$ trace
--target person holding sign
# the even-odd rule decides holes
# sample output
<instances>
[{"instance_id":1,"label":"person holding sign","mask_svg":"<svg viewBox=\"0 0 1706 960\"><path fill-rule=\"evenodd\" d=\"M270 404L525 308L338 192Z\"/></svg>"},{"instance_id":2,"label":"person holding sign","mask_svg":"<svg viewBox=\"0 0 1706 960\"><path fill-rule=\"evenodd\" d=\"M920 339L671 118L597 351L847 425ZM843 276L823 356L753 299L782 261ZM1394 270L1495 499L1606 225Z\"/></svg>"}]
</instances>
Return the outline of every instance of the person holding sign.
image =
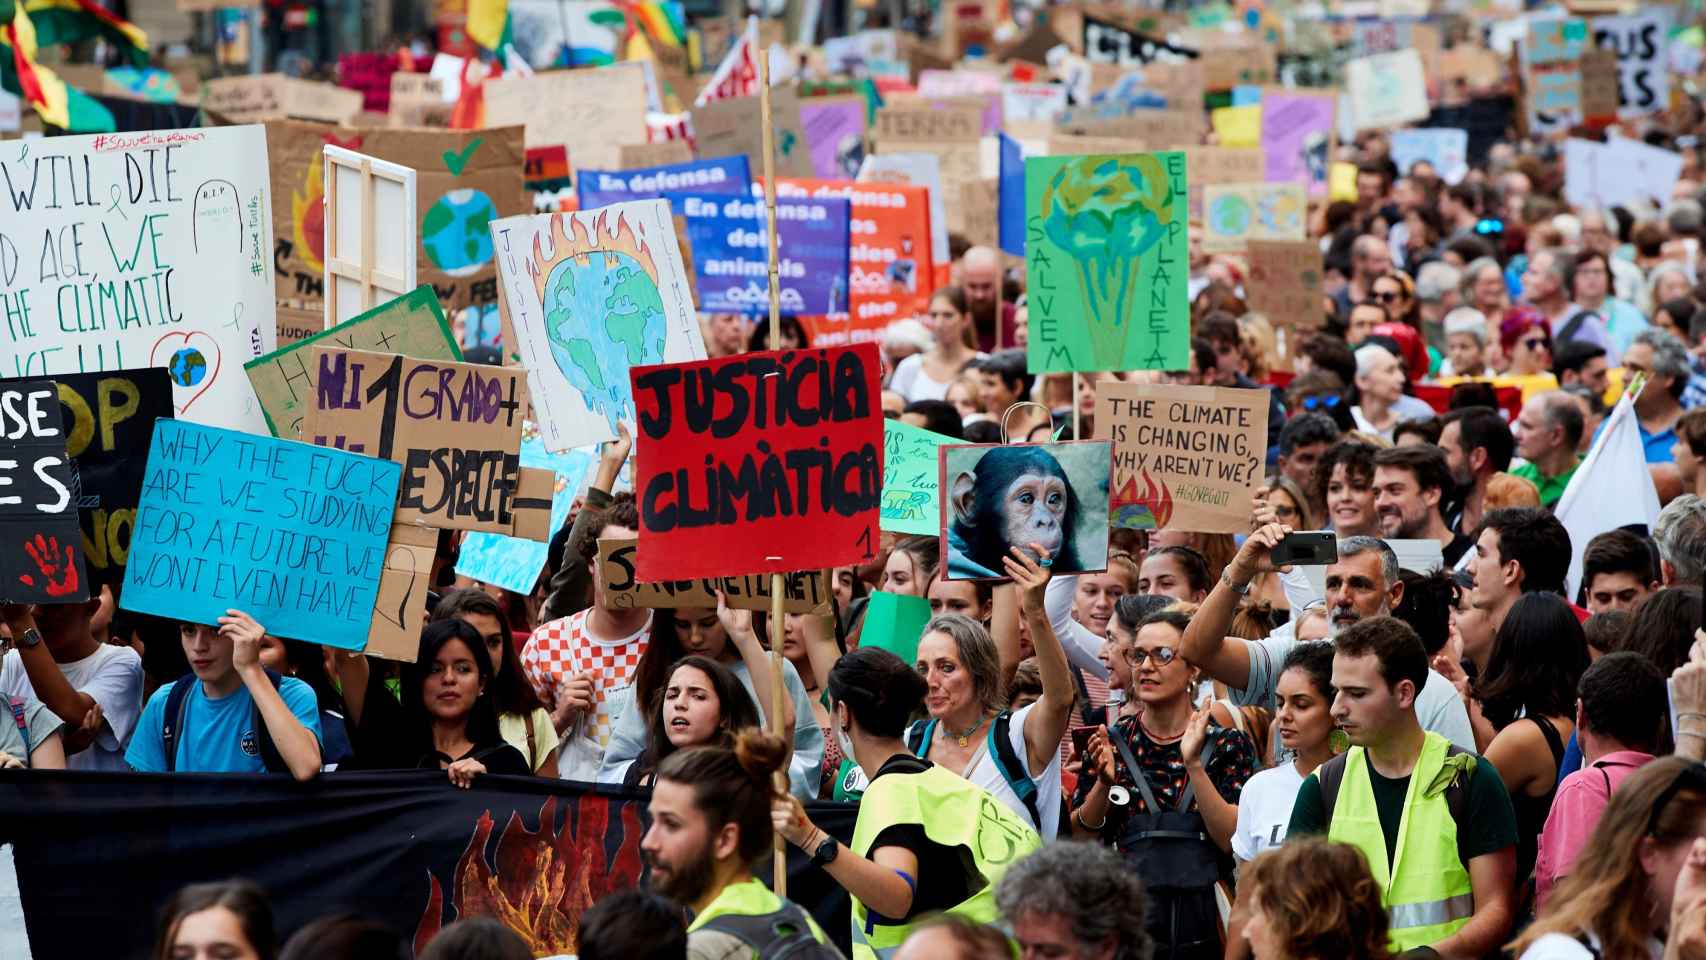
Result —
<instances>
[{"instance_id":1,"label":"person holding sign","mask_svg":"<svg viewBox=\"0 0 1706 960\"><path fill-rule=\"evenodd\" d=\"M870 960L890 956L925 916L943 912L977 923L994 923L998 914L992 891L1007 867L1041 845L1023 813L1017 815L982 788L912 754L901 737L909 717L925 698L927 682L891 652L864 646L840 658L827 680L836 729L858 766L872 775L861 800L852 843L844 846L815 825L795 797L779 798L771 805L774 828L849 892L853 900L851 922L854 960Z\"/></svg>"},{"instance_id":2,"label":"person holding sign","mask_svg":"<svg viewBox=\"0 0 1706 960\"><path fill-rule=\"evenodd\" d=\"M81 603L32 606L19 604L0 606L0 616L11 636L12 649L0 664L0 696L39 701L65 724L62 730L67 769L122 771L128 769L124 755L141 710L143 697L143 669L140 654L129 648L98 642L91 628L91 619L101 607L101 598L95 597Z\"/></svg>"},{"instance_id":3,"label":"person holding sign","mask_svg":"<svg viewBox=\"0 0 1706 960\"><path fill-rule=\"evenodd\" d=\"M311 779L321 771L321 750L318 700L311 686L299 680L270 673L261 665L260 648L265 629L244 611L232 609L214 626L180 623L180 638L192 673L156 690L143 710L125 757L132 768L141 772L219 772L242 773L287 772L300 782Z\"/></svg>"},{"instance_id":4,"label":"person holding sign","mask_svg":"<svg viewBox=\"0 0 1706 960\"><path fill-rule=\"evenodd\" d=\"M917 671L926 679L928 719L914 723L907 734L907 745L919 759L930 759L987 790L1049 839L1056 835L1061 804L1060 745L1069 723L1074 691L1064 651L1050 624L1044 601L1052 553L1034 543L1025 548L1015 546L1004 560L1005 569L1020 591L1020 607L1035 648L1044 686L1041 700L1014 713L1003 709L1005 684L995 640L978 623L961 615L936 616L926 627L917 647Z\"/></svg>"},{"instance_id":5,"label":"person holding sign","mask_svg":"<svg viewBox=\"0 0 1706 960\"><path fill-rule=\"evenodd\" d=\"M969 363L984 356L972 346L971 318L964 293L959 287L949 286L936 291L929 302L927 321L933 332L934 344L929 350L906 358L898 364L889 382L889 389L902 395L909 404L921 400L942 400Z\"/></svg>"}]
</instances>

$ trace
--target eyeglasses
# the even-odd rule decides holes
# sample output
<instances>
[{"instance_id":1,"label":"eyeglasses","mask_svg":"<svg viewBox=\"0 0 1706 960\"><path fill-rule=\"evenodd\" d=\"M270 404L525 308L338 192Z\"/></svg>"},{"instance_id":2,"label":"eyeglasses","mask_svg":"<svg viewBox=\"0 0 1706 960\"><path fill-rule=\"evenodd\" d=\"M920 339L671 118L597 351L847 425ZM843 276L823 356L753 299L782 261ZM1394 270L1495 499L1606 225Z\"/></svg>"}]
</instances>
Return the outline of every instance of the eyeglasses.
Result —
<instances>
[{"instance_id":1,"label":"eyeglasses","mask_svg":"<svg viewBox=\"0 0 1706 960\"><path fill-rule=\"evenodd\" d=\"M1684 789L1706 792L1706 766L1696 763L1690 763L1677 776L1657 797L1650 812L1646 835L1654 837L1658 837L1658 824L1665 808L1678 792Z\"/></svg>"},{"instance_id":2,"label":"eyeglasses","mask_svg":"<svg viewBox=\"0 0 1706 960\"><path fill-rule=\"evenodd\" d=\"M1530 350L1549 349L1549 343L1546 338L1538 337L1520 340L1520 345Z\"/></svg>"},{"instance_id":3,"label":"eyeglasses","mask_svg":"<svg viewBox=\"0 0 1706 960\"><path fill-rule=\"evenodd\" d=\"M1376 292L1372 295L1374 300L1383 304L1388 304L1396 302L1402 299L1402 295L1397 292L1386 291L1382 292Z\"/></svg>"},{"instance_id":4,"label":"eyeglasses","mask_svg":"<svg viewBox=\"0 0 1706 960\"><path fill-rule=\"evenodd\" d=\"M1170 647L1157 648L1152 650L1134 647L1128 647L1123 650L1123 656L1131 666L1139 666L1152 656L1155 660L1158 666L1165 666L1175 661L1179 656L1177 649Z\"/></svg>"},{"instance_id":5,"label":"eyeglasses","mask_svg":"<svg viewBox=\"0 0 1706 960\"><path fill-rule=\"evenodd\" d=\"M1327 410L1335 408L1341 402L1342 396L1335 394L1317 395L1304 397L1301 402L1306 411Z\"/></svg>"},{"instance_id":6,"label":"eyeglasses","mask_svg":"<svg viewBox=\"0 0 1706 960\"><path fill-rule=\"evenodd\" d=\"M1281 518L1291 518L1296 516L1298 512L1294 506L1276 503L1272 505L1275 515Z\"/></svg>"}]
</instances>

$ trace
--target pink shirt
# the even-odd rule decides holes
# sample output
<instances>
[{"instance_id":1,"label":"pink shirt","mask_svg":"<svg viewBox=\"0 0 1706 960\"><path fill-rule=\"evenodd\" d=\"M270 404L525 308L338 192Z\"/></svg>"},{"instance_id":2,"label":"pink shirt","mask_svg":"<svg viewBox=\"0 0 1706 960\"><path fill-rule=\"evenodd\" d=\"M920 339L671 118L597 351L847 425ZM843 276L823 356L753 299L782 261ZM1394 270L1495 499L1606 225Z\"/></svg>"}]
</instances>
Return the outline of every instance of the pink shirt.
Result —
<instances>
[{"instance_id":1,"label":"pink shirt","mask_svg":"<svg viewBox=\"0 0 1706 960\"><path fill-rule=\"evenodd\" d=\"M1651 754L1635 751L1619 751L1605 755L1594 763L1572 773L1560 783L1539 840L1535 869L1537 906L1543 906L1554 884L1567 874L1598 823L1613 791L1632 773L1654 758Z\"/></svg>"}]
</instances>

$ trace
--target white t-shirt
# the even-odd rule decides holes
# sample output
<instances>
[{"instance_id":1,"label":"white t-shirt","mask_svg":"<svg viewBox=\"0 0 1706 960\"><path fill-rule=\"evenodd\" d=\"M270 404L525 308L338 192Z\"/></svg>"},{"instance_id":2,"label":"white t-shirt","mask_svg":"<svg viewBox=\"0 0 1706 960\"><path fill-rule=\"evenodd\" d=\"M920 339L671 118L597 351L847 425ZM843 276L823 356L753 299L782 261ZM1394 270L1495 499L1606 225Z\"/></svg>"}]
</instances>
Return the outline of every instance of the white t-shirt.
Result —
<instances>
[{"instance_id":1,"label":"white t-shirt","mask_svg":"<svg viewBox=\"0 0 1706 960\"><path fill-rule=\"evenodd\" d=\"M1559 933L1550 933L1539 938L1524 951L1519 960L1595 960L1595 954L1576 939ZM1664 945L1659 941L1652 938L1647 947L1652 960L1660 960L1664 952ZM1597 950L1600 944L1597 936L1589 934L1589 940Z\"/></svg>"},{"instance_id":2,"label":"white t-shirt","mask_svg":"<svg viewBox=\"0 0 1706 960\"><path fill-rule=\"evenodd\" d=\"M1041 835L1048 840L1057 836L1062 799L1061 756L1059 751L1051 751L1048 765L1040 772L1026 770L1036 784L1038 811L1042 820ZM986 734L983 747L976 756L969 771L964 774L969 781L983 787L1026 822L1031 823L1031 817L1023 802L1012 789L997 767L994 757L989 754ZM1036 705L1032 703L1016 712L1009 723L1009 739L1015 754L1029 767L1028 749L1024 735L1024 726L1030 718Z\"/></svg>"},{"instance_id":3,"label":"white t-shirt","mask_svg":"<svg viewBox=\"0 0 1706 960\"><path fill-rule=\"evenodd\" d=\"M129 647L101 643L94 653L79 661L57 665L73 689L89 695L100 705L105 724L89 748L67 757L67 769L128 772L130 768L125 760L125 750L142 709L143 671L140 656ZM10 651L0 666L0 695L38 699L17 650Z\"/></svg>"},{"instance_id":4,"label":"white t-shirt","mask_svg":"<svg viewBox=\"0 0 1706 960\"><path fill-rule=\"evenodd\" d=\"M932 378L923 366L924 353L919 353L904 358L896 367L889 384L889 389L903 396L908 403L920 400L944 400L953 381L941 382Z\"/></svg>"},{"instance_id":5,"label":"white t-shirt","mask_svg":"<svg viewBox=\"0 0 1706 960\"><path fill-rule=\"evenodd\" d=\"M1278 846L1284 841L1297 794L1305 778L1297 771L1295 763L1287 762L1255 773L1247 780L1239 796L1236 827L1231 837L1231 851L1240 861L1250 861L1266 850Z\"/></svg>"}]
</instances>

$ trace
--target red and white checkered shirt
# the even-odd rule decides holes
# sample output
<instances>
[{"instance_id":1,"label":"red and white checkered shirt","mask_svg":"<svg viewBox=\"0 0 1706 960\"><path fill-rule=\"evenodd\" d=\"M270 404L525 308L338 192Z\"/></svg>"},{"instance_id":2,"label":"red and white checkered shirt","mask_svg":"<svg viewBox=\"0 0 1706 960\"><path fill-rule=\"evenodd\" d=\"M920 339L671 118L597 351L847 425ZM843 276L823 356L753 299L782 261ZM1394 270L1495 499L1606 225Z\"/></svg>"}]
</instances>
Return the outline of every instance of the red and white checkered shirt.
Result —
<instances>
[{"instance_id":1,"label":"red and white checkered shirt","mask_svg":"<svg viewBox=\"0 0 1706 960\"><path fill-rule=\"evenodd\" d=\"M587 731L602 747L608 744L612 723L608 708L610 695L631 686L635 670L647 646L651 625L650 617L633 635L607 642L585 629L590 609L539 626L528 639L520 655L522 667L528 678L542 694L550 696L558 684L586 671L594 673L594 704L593 727Z\"/></svg>"}]
</instances>

